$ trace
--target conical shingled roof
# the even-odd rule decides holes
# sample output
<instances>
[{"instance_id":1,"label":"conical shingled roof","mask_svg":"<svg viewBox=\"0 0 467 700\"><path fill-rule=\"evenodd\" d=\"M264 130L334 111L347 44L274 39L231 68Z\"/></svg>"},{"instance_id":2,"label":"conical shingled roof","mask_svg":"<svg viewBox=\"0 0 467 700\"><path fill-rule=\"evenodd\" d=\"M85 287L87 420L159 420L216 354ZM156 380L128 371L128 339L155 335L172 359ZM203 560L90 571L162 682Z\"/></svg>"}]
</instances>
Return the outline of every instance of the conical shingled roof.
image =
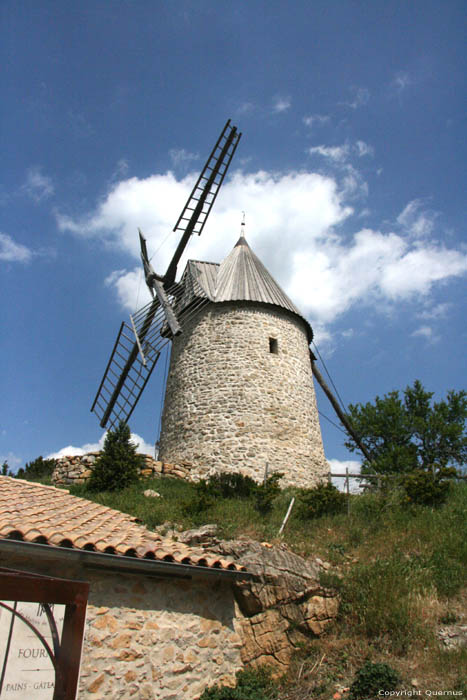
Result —
<instances>
[{"instance_id":1,"label":"conical shingled roof","mask_svg":"<svg viewBox=\"0 0 467 700\"><path fill-rule=\"evenodd\" d=\"M243 234L242 234L233 249L220 265L198 261L189 260L184 275L189 275L196 278L199 290L201 286L206 297L213 302L248 301L269 304L285 309L300 317L305 322L310 342L314 334L309 323L281 288L249 246Z\"/></svg>"},{"instance_id":2,"label":"conical shingled roof","mask_svg":"<svg viewBox=\"0 0 467 700\"><path fill-rule=\"evenodd\" d=\"M254 301L272 304L285 308L296 314L301 315L299 311L279 286L256 255L251 249L243 235L242 234L231 252L220 265L217 276L217 282L215 296L215 302L242 300Z\"/></svg>"}]
</instances>

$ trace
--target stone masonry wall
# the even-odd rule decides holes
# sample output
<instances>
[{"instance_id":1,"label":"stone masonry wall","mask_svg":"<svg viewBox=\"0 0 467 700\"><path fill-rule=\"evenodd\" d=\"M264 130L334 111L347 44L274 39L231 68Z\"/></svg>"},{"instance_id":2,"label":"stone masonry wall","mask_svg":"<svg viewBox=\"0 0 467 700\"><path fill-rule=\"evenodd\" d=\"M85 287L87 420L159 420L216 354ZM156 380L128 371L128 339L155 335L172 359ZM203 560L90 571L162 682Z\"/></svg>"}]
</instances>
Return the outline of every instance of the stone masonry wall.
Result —
<instances>
[{"instance_id":1,"label":"stone masonry wall","mask_svg":"<svg viewBox=\"0 0 467 700\"><path fill-rule=\"evenodd\" d=\"M235 675L244 665L241 658L242 638L241 615L237 620L238 610L230 582L209 579L187 580L152 577L141 574L127 574L120 571L101 571L82 566L79 562L59 563L54 559L52 550L50 559L11 553L1 561L3 566L65 579L86 581L90 583L77 698L81 700L183 700L197 700L207 686L216 683L235 686Z\"/></svg>"},{"instance_id":2,"label":"stone masonry wall","mask_svg":"<svg viewBox=\"0 0 467 700\"><path fill-rule=\"evenodd\" d=\"M58 459L52 477L53 482L57 485L76 484L85 483L91 475L97 457L99 456L100 452L91 452L83 455L65 456ZM143 453L144 465L141 471L141 476L146 477L165 475L190 480L191 465L187 464L179 465L169 464L165 464L147 455Z\"/></svg>"},{"instance_id":3,"label":"stone masonry wall","mask_svg":"<svg viewBox=\"0 0 467 700\"><path fill-rule=\"evenodd\" d=\"M198 583L120 575L87 574L91 583L79 691L79 698L112 698L147 700L193 700L199 697L209 683L235 684L235 673L242 668L241 651L242 642L237 630L239 623L235 621L235 609L232 592L229 585L204 581Z\"/></svg>"},{"instance_id":4,"label":"stone masonry wall","mask_svg":"<svg viewBox=\"0 0 467 700\"><path fill-rule=\"evenodd\" d=\"M65 456L57 459L57 464L52 475L52 480L55 485L80 484L85 483L91 475L96 459L100 453L98 452L91 452L83 455ZM153 477L164 476L183 479L190 481L197 481L201 478L208 476L211 471L208 467L202 468L198 468L188 462L184 462L180 464L165 463L157 460L148 455L143 454L144 460L144 465L140 476L149 478Z\"/></svg>"},{"instance_id":5,"label":"stone masonry wall","mask_svg":"<svg viewBox=\"0 0 467 700\"><path fill-rule=\"evenodd\" d=\"M316 404L306 331L301 319L286 311L273 307L234 303L210 305L184 328L184 333L174 340L163 415L159 457L162 461L175 464L190 463L203 471L237 471L259 480L263 478L266 462L271 470L285 473L282 484L310 487L325 479L329 470L324 454ZM277 341L277 353L270 351L270 339Z\"/></svg>"}]
</instances>

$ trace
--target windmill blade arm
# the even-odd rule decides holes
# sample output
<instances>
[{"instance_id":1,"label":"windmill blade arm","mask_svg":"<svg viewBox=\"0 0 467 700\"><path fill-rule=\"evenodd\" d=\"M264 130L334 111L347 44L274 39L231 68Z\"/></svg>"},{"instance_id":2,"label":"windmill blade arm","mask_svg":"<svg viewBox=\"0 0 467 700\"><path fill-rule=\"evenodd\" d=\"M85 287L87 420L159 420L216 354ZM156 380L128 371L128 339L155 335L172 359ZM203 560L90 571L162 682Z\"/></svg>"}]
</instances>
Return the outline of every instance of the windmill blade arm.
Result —
<instances>
[{"instance_id":1,"label":"windmill blade arm","mask_svg":"<svg viewBox=\"0 0 467 700\"><path fill-rule=\"evenodd\" d=\"M339 419L344 426L348 434L350 435L361 451L366 459L370 462L372 461L372 456L367 449L359 437L355 432L347 417L340 408L338 403L324 379L321 373L316 366L311 351L310 353L313 376L314 376L328 398L336 413Z\"/></svg>"},{"instance_id":2,"label":"windmill blade arm","mask_svg":"<svg viewBox=\"0 0 467 700\"><path fill-rule=\"evenodd\" d=\"M211 153L201 173L173 230L182 232L182 236L164 277L164 283L170 285L175 281L177 266L190 237L195 231L200 235L202 231L239 142L241 135L237 130L235 126L231 126L228 120Z\"/></svg>"},{"instance_id":3,"label":"windmill blade arm","mask_svg":"<svg viewBox=\"0 0 467 700\"><path fill-rule=\"evenodd\" d=\"M153 297L155 292L158 301L163 310L173 336L178 336L181 332L181 328L168 298L164 287L162 283L162 279L156 274L150 263L147 251L146 241L140 229L138 229L141 249L141 257L145 274L146 283Z\"/></svg>"},{"instance_id":4,"label":"windmill blade arm","mask_svg":"<svg viewBox=\"0 0 467 700\"><path fill-rule=\"evenodd\" d=\"M154 297L153 280L158 277L155 272L150 263L147 251L146 239L144 237L140 229L138 230L140 241L141 254L141 258L143 265L145 277L146 284L152 296Z\"/></svg>"},{"instance_id":5,"label":"windmill blade arm","mask_svg":"<svg viewBox=\"0 0 467 700\"><path fill-rule=\"evenodd\" d=\"M163 285L158 279L154 278L152 281L152 285L154 289L160 304L164 311L165 315L173 336L179 335L182 331L181 327L173 310Z\"/></svg>"}]
</instances>

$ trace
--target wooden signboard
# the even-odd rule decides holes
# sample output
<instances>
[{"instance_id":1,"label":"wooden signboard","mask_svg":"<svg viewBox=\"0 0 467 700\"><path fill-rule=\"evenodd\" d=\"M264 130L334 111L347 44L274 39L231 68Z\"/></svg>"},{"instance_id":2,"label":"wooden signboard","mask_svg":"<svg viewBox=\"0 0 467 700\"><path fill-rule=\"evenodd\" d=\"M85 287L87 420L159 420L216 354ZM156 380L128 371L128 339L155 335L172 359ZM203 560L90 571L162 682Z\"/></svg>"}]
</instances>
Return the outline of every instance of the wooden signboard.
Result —
<instances>
[{"instance_id":1,"label":"wooden signboard","mask_svg":"<svg viewBox=\"0 0 467 700\"><path fill-rule=\"evenodd\" d=\"M0 568L0 700L29 700L34 697L40 700L74 700L76 696L89 583L53 578Z\"/></svg>"},{"instance_id":2,"label":"wooden signboard","mask_svg":"<svg viewBox=\"0 0 467 700\"><path fill-rule=\"evenodd\" d=\"M0 653L1 675L0 679L1 691L1 700L21 700L35 697L39 700L52 700L55 686L55 669L51 658L38 632L47 643L53 654L54 644L48 617L42 603L3 601L9 608L0 606ZM65 605L49 605L56 626L58 639L61 640L65 610Z\"/></svg>"}]
</instances>

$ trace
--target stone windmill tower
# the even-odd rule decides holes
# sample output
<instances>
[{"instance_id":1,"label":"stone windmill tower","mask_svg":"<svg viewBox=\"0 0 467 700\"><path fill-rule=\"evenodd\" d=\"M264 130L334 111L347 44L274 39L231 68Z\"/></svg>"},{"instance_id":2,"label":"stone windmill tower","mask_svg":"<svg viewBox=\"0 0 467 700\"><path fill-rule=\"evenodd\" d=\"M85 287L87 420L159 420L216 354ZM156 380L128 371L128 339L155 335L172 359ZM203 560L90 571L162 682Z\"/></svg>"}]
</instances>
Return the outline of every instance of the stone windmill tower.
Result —
<instances>
[{"instance_id":1,"label":"stone windmill tower","mask_svg":"<svg viewBox=\"0 0 467 700\"><path fill-rule=\"evenodd\" d=\"M313 383L312 357L308 348L313 336L311 327L250 248L243 233L230 253L221 264L189 260L180 280L176 281L177 264L194 230L200 234L241 136L228 122L210 156L174 229L182 231L182 237L165 275L158 276L150 266L144 239L140 233L143 265L153 301L130 318L131 325L123 323L92 408L99 415L101 427L128 420L165 346L172 344L160 438L159 458L166 462L191 464L193 476L205 475L210 470L239 472L262 481L266 468L284 473L283 485L311 486L327 477L329 468L324 456Z\"/></svg>"},{"instance_id":2,"label":"stone windmill tower","mask_svg":"<svg viewBox=\"0 0 467 700\"><path fill-rule=\"evenodd\" d=\"M187 461L194 465L204 465L220 471L237 471L261 481L266 466L284 473L284 483L308 487L325 478L329 470L324 454L315 397L309 347L312 337L311 327L250 248L242 232L240 238L231 252L220 265L189 260L182 279L195 278L209 302L173 342L160 439L160 460L177 463Z\"/></svg>"}]
</instances>

